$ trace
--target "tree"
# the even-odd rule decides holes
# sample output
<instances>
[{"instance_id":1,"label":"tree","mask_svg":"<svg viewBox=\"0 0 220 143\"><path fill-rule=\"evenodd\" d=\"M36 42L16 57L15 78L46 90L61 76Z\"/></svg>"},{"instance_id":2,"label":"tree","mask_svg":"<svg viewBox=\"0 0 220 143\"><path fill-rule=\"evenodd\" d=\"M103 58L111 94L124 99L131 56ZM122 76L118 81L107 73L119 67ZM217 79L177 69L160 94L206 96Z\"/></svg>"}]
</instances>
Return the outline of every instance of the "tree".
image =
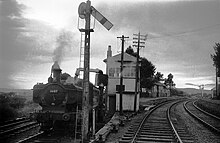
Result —
<instances>
[{"instance_id":1,"label":"tree","mask_svg":"<svg viewBox=\"0 0 220 143\"><path fill-rule=\"evenodd\" d=\"M156 69L154 65L149 61L146 58L140 57L141 62L140 71L140 84L141 88L144 88L151 89L152 85L153 87L154 81L153 77ZM130 45L126 50L125 52L135 57L138 55L134 52L134 51Z\"/></svg>"},{"instance_id":2,"label":"tree","mask_svg":"<svg viewBox=\"0 0 220 143\"><path fill-rule=\"evenodd\" d=\"M175 85L173 81L173 75L170 73L168 76L167 80L166 78L164 83L167 87L168 86L169 89L173 88Z\"/></svg>"},{"instance_id":3,"label":"tree","mask_svg":"<svg viewBox=\"0 0 220 143\"><path fill-rule=\"evenodd\" d=\"M220 76L220 43L215 43L215 46L213 47L215 52L215 54L211 54L211 57L213 61L213 65L216 67L218 72L218 76Z\"/></svg>"},{"instance_id":4,"label":"tree","mask_svg":"<svg viewBox=\"0 0 220 143\"><path fill-rule=\"evenodd\" d=\"M155 76L154 77L155 82L158 82L163 80L163 74L161 72L157 72Z\"/></svg>"},{"instance_id":5,"label":"tree","mask_svg":"<svg viewBox=\"0 0 220 143\"><path fill-rule=\"evenodd\" d=\"M178 96L187 96L185 95L187 94L182 91L175 88L171 88L173 89L170 89L170 95L173 96L171 95Z\"/></svg>"},{"instance_id":6,"label":"tree","mask_svg":"<svg viewBox=\"0 0 220 143\"><path fill-rule=\"evenodd\" d=\"M126 50L125 52L128 53L128 54L134 56L135 58L137 54L136 54L131 46L129 46Z\"/></svg>"},{"instance_id":7,"label":"tree","mask_svg":"<svg viewBox=\"0 0 220 143\"><path fill-rule=\"evenodd\" d=\"M156 69L154 65L149 61L145 58L141 58L140 76L140 80L141 88L144 88L151 89L154 83L154 81L153 77Z\"/></svg>"}]
</instances>

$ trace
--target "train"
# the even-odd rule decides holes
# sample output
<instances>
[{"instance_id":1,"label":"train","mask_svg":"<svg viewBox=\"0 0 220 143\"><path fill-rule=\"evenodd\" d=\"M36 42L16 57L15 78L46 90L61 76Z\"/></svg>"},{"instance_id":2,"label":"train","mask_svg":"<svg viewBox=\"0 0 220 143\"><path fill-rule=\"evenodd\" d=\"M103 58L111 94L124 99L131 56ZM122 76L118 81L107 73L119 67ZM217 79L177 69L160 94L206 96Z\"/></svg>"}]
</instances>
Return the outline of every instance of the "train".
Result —
<instances>
[{"instance_id":1,"label":"train","mask_svg":"<svg viewBox=\"0 0 220 143\"><path fill-rule=\"evenodd\" d=\"M56 61L51 68L51 74L48 79L48 83L44 84L42 83L38 83L33 86L33 102L39 104L41 107L41 109L32 113L31 114L31 119L37 121L40 125L40 130L47 132L52 130L57 131L65 132L66 135L73 135L77 133L75 132L80 132L80 127L76 127L81 124L83 116L82 115L82 104L83 84L83 80L77 77L79 76L71 77L68 73L63 73L59 65ZM99 116L103 114L103 102L101 98L102 94L99 87L96 86L91 83L89 83L89 125L88 129L92 132L94 129L96 123L104 118Z\"/></svg>"}]
</instances>

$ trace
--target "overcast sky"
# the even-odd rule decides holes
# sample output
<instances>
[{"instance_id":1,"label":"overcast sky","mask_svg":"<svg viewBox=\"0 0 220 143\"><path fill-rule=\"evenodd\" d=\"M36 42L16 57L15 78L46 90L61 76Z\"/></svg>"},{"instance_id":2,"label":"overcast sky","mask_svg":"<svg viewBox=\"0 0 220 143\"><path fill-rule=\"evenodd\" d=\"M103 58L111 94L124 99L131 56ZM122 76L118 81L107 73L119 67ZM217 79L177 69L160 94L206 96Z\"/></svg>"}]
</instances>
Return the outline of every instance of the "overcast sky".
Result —
<instances>
[{"instance_id":1,"label":"overcast sky","mask_svg":"<svg viewBox=\"0 0 220 143\"><path fill-rule=\"evenodd\" d=\"M125 43L125 48L132 44L133 34L135 33L148 34L148 38L146 42L145 48L140 50L141 56L146 58L152 62L156 67L156 71L161 72L166 77L171 72L174 76L174 81L177 87L191 87L184 83L203 84L215 83L215 70L210 54L214 53L213 47L216 42L220 42L220 0L209 0L205 1L195 0L118 0L100 1L102 0L92 0L91 4L110 21L114 24L110 31L106 30L102 25L93 19L91 24L94 28L94 32L91 35L91 68L99 68L105 71L105 65L103 61L106 57L106 53L108 45L112 46L113 55L118 54L121 48L121 42L117 37L122 35L129 36ZM54 60L58 60L63 71L74 75L76 69L79 65L80 33L78 28L84 28L84 20L78 18L78 7L80 3L86 1L78 0L0 0L0 87L7 88L31 88L38 82L46 82L50 74L51 67Z\"/></svg>"}]
</instances>

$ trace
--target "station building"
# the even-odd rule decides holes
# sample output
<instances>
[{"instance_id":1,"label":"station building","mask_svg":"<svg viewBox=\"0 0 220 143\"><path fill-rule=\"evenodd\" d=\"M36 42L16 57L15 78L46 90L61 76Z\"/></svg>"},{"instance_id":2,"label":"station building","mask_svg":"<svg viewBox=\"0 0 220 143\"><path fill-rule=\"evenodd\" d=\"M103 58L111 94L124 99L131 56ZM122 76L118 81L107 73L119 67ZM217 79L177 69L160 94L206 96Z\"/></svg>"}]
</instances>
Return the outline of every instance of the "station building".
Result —
<instances>
[{"instance_id":1,"label":"station building","mask_svg":"<svg viewBox=\"0 0 220 143\"><path fill-rule=\"evenodd\" d=\"M151 97L169 97L170 95L170 91L165 84L158 82L156 83L155 83L151 90L150 98Z\"/></svg>"},{"instance_id":2,"label":"station building","mask_svg":"<svg viewBox=\"0 0 220 143\"><path fill-rule=\"evenodd\" d=\"M170 90L165 84L160 82L155 82L157 83L154 83L151 89L142 88L142 93L140 97L143 98L148 98L163 97L169 97L170 95Z\"/></svg>"},{"instance_id":3,"label":"station building","mask_svg":"<svg viewBox=\"0 0 220 143\"><path fill-rule=\"evenodd\" d=\"M119 54L112 56L111 46L109 46L108 49L107 54L107 58L103 60L106 64L106 73L108 76L108 85L106 90L107 94L106 101L107 106L107 110L111 112L119 111L120 104L120 93L116 89L120 84L120 76L121 58L121 54ZM123 111L134 111L134 107L135 89L135 85L136 77L135 79L136 73L136 57L130 55L126 53L124 53L123 68L123 81L124 89L122 97L122 105ZM140 110L139 109L139 99L140 95L138 92L137 96L136 105L136 111ZM138 89L140 89L139 86Z\"/></svg>"}]
</instances>

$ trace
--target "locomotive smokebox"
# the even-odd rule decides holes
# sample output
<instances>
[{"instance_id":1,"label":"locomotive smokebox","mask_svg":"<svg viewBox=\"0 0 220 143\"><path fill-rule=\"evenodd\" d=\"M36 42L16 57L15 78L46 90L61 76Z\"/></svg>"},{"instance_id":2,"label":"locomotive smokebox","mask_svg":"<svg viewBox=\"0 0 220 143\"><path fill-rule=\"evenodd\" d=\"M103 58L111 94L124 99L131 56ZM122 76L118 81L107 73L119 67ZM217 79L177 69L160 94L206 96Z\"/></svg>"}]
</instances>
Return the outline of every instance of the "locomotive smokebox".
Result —
<instances>
[{"instance_id":1,"label":"locomotive smokebox","mask_svg":"<svg viewBox=\"0 0 220 143\"><path fill-rule=\"evenodd\" d=\"M58 65L58 61L55 61L51 69L51 71L53 75L53 81L56 82L60 82L60 77L61 73L62 69L61 71L59 64Z\"/></svg>"}]
</instances>

